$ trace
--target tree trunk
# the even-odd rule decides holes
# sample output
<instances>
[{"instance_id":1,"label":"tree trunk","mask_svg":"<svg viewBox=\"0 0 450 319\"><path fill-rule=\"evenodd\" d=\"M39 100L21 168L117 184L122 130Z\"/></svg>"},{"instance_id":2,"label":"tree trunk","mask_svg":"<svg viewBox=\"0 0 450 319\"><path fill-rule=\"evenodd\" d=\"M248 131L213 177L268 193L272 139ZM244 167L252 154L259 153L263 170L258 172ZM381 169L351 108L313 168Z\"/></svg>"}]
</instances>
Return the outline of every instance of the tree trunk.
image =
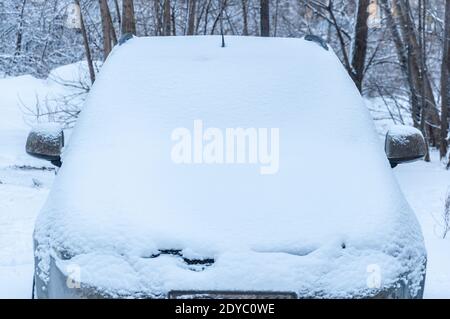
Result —
<instances>
[{"instance_id":1,"label":"tree trunk","mask_svg":"<svg viewBox=\"0 0 450 319\"><path fill-rule=\"evenodd\" d=\"M418 41L414 23L411 16L411 9L407 0L392 0L396 8L399 21L400 30L405 43L405 47L408 51L409 67L409 71L415 86L414 91L418 101L424 101L419 112L421 117L420 121L425 126L423 133L430 138L431 145L436 146L439 144L440 136L439 128L440 122L440 118L435 99L431 83L427 74L426 64L424 58L422 49Z\"/></svg>"},{"instance_id":2,"label":"tree trunk","mask_svg":"<svg viewBox=\"0 0 450 319\"><path fill-rule=\"evenodd\" d=\"M415 91L418 86L416 82L417 78L412 75L407 46L403 40L398 25L401 23L398 18L398 11L393 2L393 8L390 8L386 0L380 0L386 17L387 26L390 31L396 50L396 52L400 66L400 67L408 82L409 87L410 91L410 96L411 110L414 127L418 128L420 126L419 122L420 118L420 107L418 99L418 93Z\"/></svg>"},{"instance_id":3,"label":"tree trunk","mask_svg":"<svg viewBox=\"0 0 450 319\"><path fill-rule=\"evenodd\" d=\"M163 35L166 36L170 36L171 34L171 9L170 0L164 0L163 17Z\"/></svg>"},{"instance_id":4,"label":"tree trunk","mask_svg":"<svg viewBox=\"0 0 450 319\"><path fill-rule=\"evenodd\" d=\"M176 18L174 10L172 10L171 13L170 18L171 16L171 23L172 27L171 34L168 35L171 35L176 36L177 29L176 26Z\"/></svg>"},{"instance_id":5,"label":"tree trunk","mask_svg":"<svg viewBox=\"0 0 450 319\"><path fill-rule=\"evenodd\" d=\"M103 35L103 55L105 61L112 49L112 25L110 25L110 20L109 9L108 5L107 0L99 0L99 4L101 16L102 29Z\"/></svg>"},{"instance_id":6,"label":"tree trunk","mask_svg":"<svg viewBox=\"0 0 450 319\"><path fill-rule=\"evenodd\" d=\"M15 56L16 56L20 55L22 48L23 31L24 17L25 8L27 3L27 0L23 0L21 9L20 14L19 23L16 40Z\"/></svg>"},{"instance_id":7,"label":"tree trunk","mask_svg":"<svg viewBox=\"0 0 450 319\"><path fill-rule=\"evenodd\" d=\"M107 6L107 18L110 28L111 39L113 44L114 47L118 42L117 36L114 25L111 12L109 8L109 6ZM106 4L107 2L107 0L106 0Z\"/></svg>"},{"instance_id":8,"label":"tree trunk","mask_svg":"<svg viewBox=\"0 0 450 319\"><path fill-rule=\"evenodd\" d=\"M260 35L263 37L269 37L270 35L270 15L269 0L260 0L260 26L261 30L260 31Z\"/></svg>"},{"instance_id":9,"label":"tree trunk","mask_svg":"<svg viewBox=\"0 0 450 319\"><path fill-rule=\"evenodd\" d=\"M114 3L117 16L117 19L120 26L122 25L122 20L121 15L120 8L118 0L114 0Z\"/></svg>"},{"instance_id":10,"label":"tree trunk","mask_svg":"<svg viewBox=\"0 0 450 319\"><path fill-rule=\"evenodd\" d=\"M447 141L449 125L450 92L450 0L446 0L445 11L445 20L444 43L441 74L441 133L440 150L440 154L441 160L447 156L448 148L448 141Z\"/></svg>"},{"instance_id":11,"label":"tree trunk","mask_svg":"<svg viewBox=\"0 0 450 319\"><path fill-rule=\"evenodd\" d=\"M247 0L242 0L242 6L243 24L243 34L244 36L248 36L249 32L248 31L248 7Z\"/></svg>"},{"instance_id":12,"label":"tree trunk","mask_svg":"<svg viewBox=\"0 0 450 319\"><path fill-rule=\"evenodd\" d=\"M86 28L85 25L83 15L81 9L80 1L79 0L75 0L75 4L80 8L80 15L79 19L80 19L81 32L82 34L85 51L86 58L88 66L90 77L91 83L92 85L95 81L95 72L93 64L93 62L89 45L89 41Z\"/></svg>"},{"instance_id":13,"label":"tree trunk","mask_svg":"<svg viewBox=\"0 0 450 319\"><path fill-rule=\"evenodd\" d=\"M134 5L133 0L123 0L122 5L122 35L127 34L131 34L135 35L136 33L136 27L134 11Z\"/></svg>"},{"instance_id":14,"label":"tree trunk","mask_svg":"<svg viewBox=\"0 0 450 319\"><path fill-rule=\"evenodd\" d=\"M156 25L156 36L158 36L162 35L162 22L160 6L160 0L154 0L154 12L156 19L155 23Z\"/></svg>"},{"instance_id":15,"label":"tree trunk","mask_svg":"<svg viewBox=\"0 0 450 319\"><path fill-rule=\"evenodd\" d=\"M15 50L13 58L10 63L11 63L11 67L7 68L8 69L4 72L8 75L12 74L11 73L10 71L17 62L17 57L20 56L22 50L23 34L24 14L25 9L27 2L27 0L23 0L22 5L20 12L19 23L17 30L16 42L15 46Z\"/></svg>"},{"instance_id":16,"label":"tree trunk","mask_svg":"<svg viewBox=\"0 0 450 319\"><path fill-rule=\"evenodd\" d=\"M194 35L195 31L196 13L196 0L189 0L188 21L188 26L187 35Z\"/></svg>"},{"instance_id":17,"label":"tree trunk","mask_svg":"<svg viewBox=\"0 0 450 319\"><path fill-rule=\"evenodd\" d=\"M427 78L426 51L426 26L425 22L426 16L426 3L422 0L418 0L418 11L419 15L418 20L418 40L420 52L420 61L419 59L420 67L421 91L420 95L421 97L422 112L421 115L421 121L420 125L421 131L425 133L426 142L429 142L429 137L433 136L433 132L432 128L427 125L429 108L430 106L425 96L426 86L425 82L425 78ZM431 159L429 151L424 160L430 163ZM440 142L438 136L432 143L435 145ZM406 5L408 6L408 12L412 12L408 2Z\"/></svg>"},{"instance_id":18,"label":"tree trunk","mask_svg":"<svg viewBox=\"0 0 450 319\"><path fill-rule=\"evenodd\" d=\"M352 61L352 67L353 79L359 91L362 91L362 84L364 75L365 63L367 51L368 29L368 20L369 16L368 11L368 7L370 3L370 0L359 0L358 7L357 17L355 29L355 36L353 52Z\"/></svg>"},{"instance_id":19,"label":"tree trunk","mask_svg":"<svg viewBox=\"0 0 450 319\"><path fill-rule=\"evenodd\" d=\"M277 37L278 26L279 10L279 4L280 0L276 0L275 6L275 10L274 21L274 27L273 36L276 37Z\"/></svg>"}]
</instances>

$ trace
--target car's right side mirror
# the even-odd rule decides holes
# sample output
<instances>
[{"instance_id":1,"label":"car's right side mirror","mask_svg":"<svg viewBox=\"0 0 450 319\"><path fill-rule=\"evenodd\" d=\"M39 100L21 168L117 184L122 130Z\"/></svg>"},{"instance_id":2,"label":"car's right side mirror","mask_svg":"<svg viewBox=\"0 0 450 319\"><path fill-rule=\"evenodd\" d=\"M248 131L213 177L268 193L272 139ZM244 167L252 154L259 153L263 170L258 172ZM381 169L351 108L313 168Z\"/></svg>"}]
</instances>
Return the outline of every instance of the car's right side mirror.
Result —
<instances>
[{"instance_id":1,"label":"car's right side mirror","mask_svg":"<svg viewBox=\"0 0 450 319\"><path fill-rule=\"evenodd\" d=\"M401 125L397 125L390 128L386 135L385 146L385 151L392 168L393 168L400 164L411 162L423 159L427 153L427 147L421 131L413 127Z\"/></svg>"},{"instance_id":2,"label":"car's right side mirror","mask_svg":"<svg viewBox=\"0 0 450 319\"><path fill-rule=\"evenodd\" d=\"M37 158L42 159L49 161L54 165L60 168L62 164L61 159L62 148L64 147L64 134L63 130L59 125L55 124L45 124L43 125L39 125L32 129L28 137L26 144L26 152L30 155Z\"/></svg>"}]
</instances>

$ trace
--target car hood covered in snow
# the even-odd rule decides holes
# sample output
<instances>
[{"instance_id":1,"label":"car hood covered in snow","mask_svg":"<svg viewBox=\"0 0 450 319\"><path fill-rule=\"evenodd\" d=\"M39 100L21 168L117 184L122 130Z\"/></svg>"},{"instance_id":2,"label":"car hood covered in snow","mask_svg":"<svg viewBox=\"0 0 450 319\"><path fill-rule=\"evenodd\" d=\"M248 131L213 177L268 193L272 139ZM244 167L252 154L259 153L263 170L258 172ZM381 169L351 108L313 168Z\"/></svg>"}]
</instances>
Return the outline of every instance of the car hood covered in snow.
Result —
<instances>
[{"instance_id":1,"label":"car hood covered in snow","mask_svg":"<svg viewBox=\"0 0 450 319\"><path fill-rule=\"evenodd\" d=\"M63 158L63 164L47 202L38 219L35 232L41 279L48 280L48 256L53 255L63 273L69 264L82 266L81 281L113 294L161 296L172 290L230 290L289 291L304 296L343 297L360 296L381 287L391 286L403 279L417 292L424 273L425 252L420 229L394 178L369 114L358 91L334 53L304 39L283 39L226 37L227 48L220 48L220 37L165 37L161 38L135 38L115 49L103 67L91 92ZM201 120L205 128L279 128L279 170L274 174L261 174L259 164L177 164L170 158L174 146L173 133L178 127L193 130L195 120ZM209 263L196 263L209 258Z\"/></svg>"}]
</instances>

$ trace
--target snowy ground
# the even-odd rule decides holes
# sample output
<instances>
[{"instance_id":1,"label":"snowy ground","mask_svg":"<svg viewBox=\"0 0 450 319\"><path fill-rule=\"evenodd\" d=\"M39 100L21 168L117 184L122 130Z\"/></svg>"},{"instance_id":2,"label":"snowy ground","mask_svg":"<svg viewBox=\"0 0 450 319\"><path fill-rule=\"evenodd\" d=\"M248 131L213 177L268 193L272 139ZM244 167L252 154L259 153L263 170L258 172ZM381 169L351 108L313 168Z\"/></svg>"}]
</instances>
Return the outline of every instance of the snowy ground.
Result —
<instances>
[{"instance_id":1,"label":"snowy ground","mask_svg":"<svg viewBox=\"0 0 450 319\"><path fill-rule=\"evenodd\" d=\"M53 167L46 162L29 157L25 152L25 143L31 123L36 120L26 110L25 106L33 108L37 100L51 99L62 94L71 94L73 90L65 87L50 79L46 80L41 80L28 76L23 76L15 78L0 79L0 241L0 298L31 298L31 291L33 271L32 240L32 234L34 223L37 213L45 200L55 175ZM78 64L70 67L57 70L61 74L65 72L71 73L71 77L65 76L70 81L77 76Z\"/></svg>"},{"instance_id":2,"label":"snowy ground","mask_svg":"<svg viewBox=\"0 0 450 319\"><path fill-rule=\"evenodd\" d=\"M45 162L32 159L24 153L24 145L29 128L30 119L23 116L23 109L20 105L19 100L28 105L33 105L37 96L44 97L53 94L60 94L68 89L48 80L39 80L26 76L18 78L0 79L0 246L0 298L29 298L31 294L33 268L32 235L34 220L47 195L55 174ZM420 162L402 166L395 169L398 180L407 198L414 209L422 226L428 252L428 265L425 298L450 298L450 238L442 239L442 230L439 223L442 219L445 195L450 187L450 172L445 170L434 153L432 163ZM63 69L63 74L71 70L75 71L76 67ZM383 121L383 128L387 121Z\"/></svg>"},{"instance_id":3,"label":"snowy ground","mask_svg":"<svg viewBox=\"0 0 450 319\"><path fill-rule=\"evenodd\" d=\"M442 237L442 229L441 224L445 198L447 192L450 188L450 171L446 171L439 163L437 153L433 153L433 162L429 164L424 162L419 162L401 166L395 169L396 175L406 197L410 204L414 209L421 225L428 254L427 276L426 281L425 298L450 298L450 235L444 240Z\"/></svg>"}]
</instances>

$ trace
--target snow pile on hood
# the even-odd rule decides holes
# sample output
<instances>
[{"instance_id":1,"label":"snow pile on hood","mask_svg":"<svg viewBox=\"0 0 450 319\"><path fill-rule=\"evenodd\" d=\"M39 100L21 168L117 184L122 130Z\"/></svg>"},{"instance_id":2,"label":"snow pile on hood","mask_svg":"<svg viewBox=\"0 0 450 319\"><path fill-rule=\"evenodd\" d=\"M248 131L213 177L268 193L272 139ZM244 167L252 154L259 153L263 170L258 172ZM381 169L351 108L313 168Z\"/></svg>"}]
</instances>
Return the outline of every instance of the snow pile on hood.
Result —
<instances>
[{"instance_id":1,"label":"snow pile on hood","mask_svg":"<svg viewBox=\"0 0 450 319\"><path fill-rule=\"evenodd\" d=\"M226 37L227 47L221 49L219 37L136 38L115 49L100 73L64 155L63 166L38 221L35 232L43 279L48 279L48 255L55 257L62 272L69 263L82 266L82 282L121 295L163 295L172 289L207 290L256 290L293 291L305 296L343 297L356 296L373 291L367 281L372 269L379 269L382 288L392 286L401 278L417 289L422 278L425 253L421 232L414 215L396 183L369 114L356 88L334 53L302 39L283 39ZM279 169L275 175L261 175L255 165L178 165L171 160L173 130L180 128L193 129L194 120L202 120L205 128L278 128L280 136ZM201 269L192 269L189 261L213 260Z\"/></svg>"}]
</instances>

